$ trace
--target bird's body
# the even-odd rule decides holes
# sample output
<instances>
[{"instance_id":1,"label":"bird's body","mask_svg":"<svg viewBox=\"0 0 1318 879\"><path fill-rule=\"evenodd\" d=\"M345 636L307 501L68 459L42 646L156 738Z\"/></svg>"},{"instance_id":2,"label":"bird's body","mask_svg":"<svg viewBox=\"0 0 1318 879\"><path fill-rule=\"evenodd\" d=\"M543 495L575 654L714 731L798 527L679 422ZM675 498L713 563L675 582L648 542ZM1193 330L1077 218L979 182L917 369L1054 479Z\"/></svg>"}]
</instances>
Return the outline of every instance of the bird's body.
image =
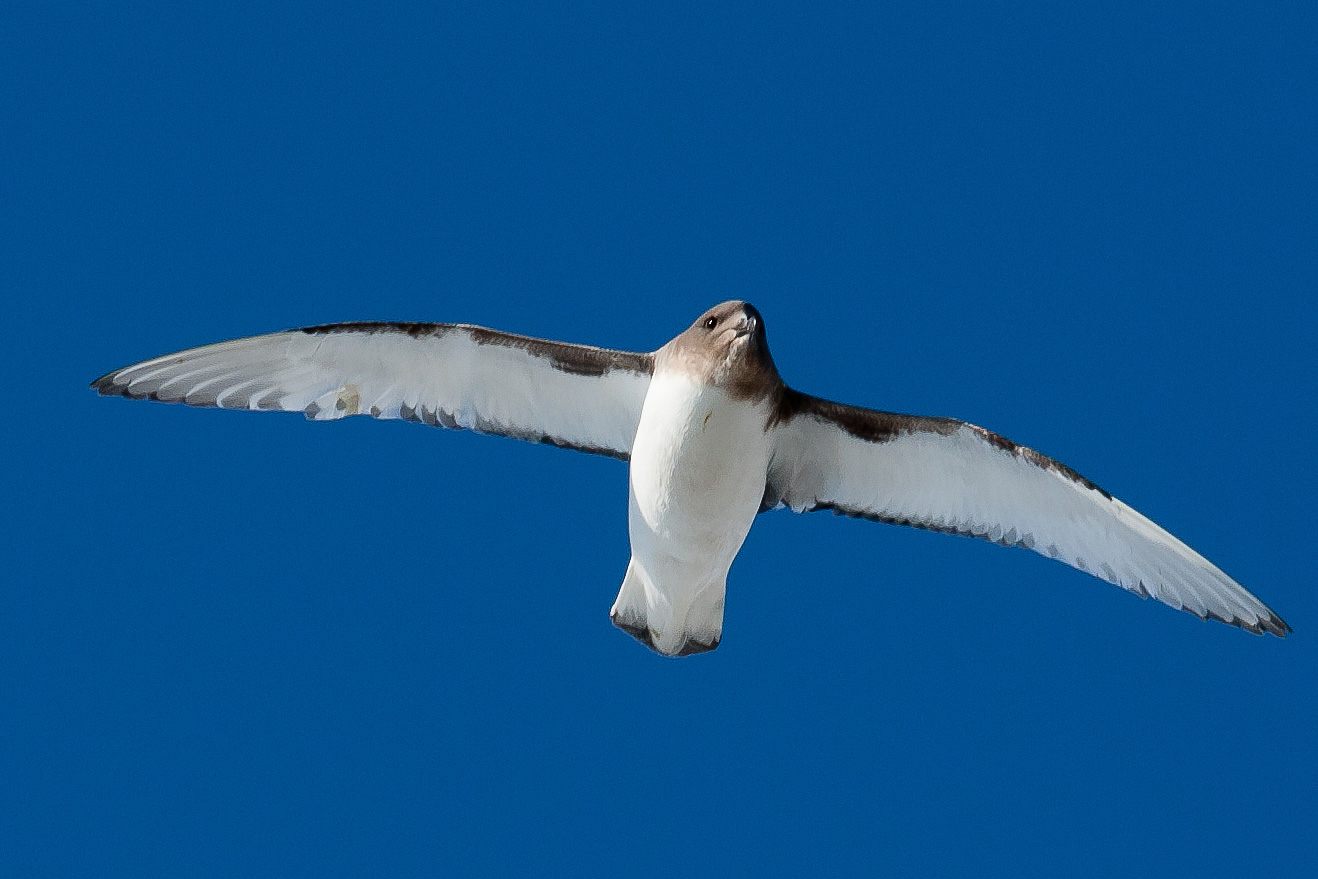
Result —
<instances>
[{"instance_id":1,"label":"bird's body","mask_svg":"<svg viewBox=\"0 0 1318 879\"><path fill-rule=\"evenodd\" d=\"M651 355L528 338L466 325L358 323L321 326L203 346L116 370L92 383L100 393L208 406L301 412L317 421L361 414L514 437L630 460L629 529L632 555L611 614L614 623L663 655L678 656L711 650L721 641L727 573L758 513L781 506L800 513L818 510L976 537L1035 550L1148 598L1256 632L1284 636L1290 629L1271 609L1185 544L1069 467L991 432L953 419L909 416L843 405L800 393L784 385L771 359L761 315L747 303L727 301Z\"/></svg>"},{"instance_id":2,"label":"bird's body","mask_svg":"<svg viewBox=\"0 0 1318 879\"><path fill-rule=\"evenodd\" d=\"M764 427L769 418L767 401L737 400L721 388L705 384L695 377L676 369L656 372L644 405L632 453L629 484L629 531L632 553L627 576L611 614L615 622L667 654L714 648L721 634L726 576L759 510L770 455Z\"/></svg>"}]
</instances>

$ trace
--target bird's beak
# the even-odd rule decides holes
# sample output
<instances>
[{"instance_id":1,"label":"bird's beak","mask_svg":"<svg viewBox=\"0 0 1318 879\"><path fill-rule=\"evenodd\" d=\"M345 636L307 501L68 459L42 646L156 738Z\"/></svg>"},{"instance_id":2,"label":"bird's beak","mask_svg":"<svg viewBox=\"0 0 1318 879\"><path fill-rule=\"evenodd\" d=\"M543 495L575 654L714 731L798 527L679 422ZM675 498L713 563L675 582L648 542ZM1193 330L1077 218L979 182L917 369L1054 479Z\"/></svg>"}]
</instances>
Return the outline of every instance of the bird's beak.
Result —
<instances>
[{"instance_id":1,"label":"bird's beak","mask_svg":"<svg viewBox=\"0 0 1318 879\"><path fill-rule=\"evenodd\" d=\"M739 324L739 334L755 335L763 331L763 323L760 314L754 306L748 303L743 303L742 314L741 320Z\"/></svg>"},{"instance_id":2,"label":"bird's beak","mask_svg":"<svg viewBox=\"0 0 1318 879\"><path fill-rule=\"evenodd\" d=\"M751 313L743 315L736 328L737 337L755 334L759 327L759 318L757 314Z\"/></svg>"}]
</instances>

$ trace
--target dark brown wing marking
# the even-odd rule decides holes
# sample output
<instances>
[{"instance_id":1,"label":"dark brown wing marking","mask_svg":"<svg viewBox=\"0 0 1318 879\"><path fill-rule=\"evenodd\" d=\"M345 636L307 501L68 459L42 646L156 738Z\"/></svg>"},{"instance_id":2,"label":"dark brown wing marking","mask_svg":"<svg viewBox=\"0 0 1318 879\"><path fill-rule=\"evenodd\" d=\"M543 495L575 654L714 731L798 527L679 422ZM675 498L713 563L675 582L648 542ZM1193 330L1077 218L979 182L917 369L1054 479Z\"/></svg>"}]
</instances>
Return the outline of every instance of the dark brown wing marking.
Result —
<instances>
[{"instance_id":1,"label":"dark brown wing marking","mask_svg":"<svg viewBox=\"0 0 1318 879\"><path fill-rule=\"evenodd\" d=\"M591 377L601 376L613 370L623 370L646 375L653 374L653 354L632 352L544 340L465 324L397 322L349 322L302 328L302 332L309 334L356 333L400 333L415 338L443 336L455 330L465 332L477 345L492 345L520 349L547 360L557 369L570 374Z\"/></svg>"},{"instance_id":2,"label":"dark brown wing marking","mask_svg":"<svg viewBox=\"0 0 1318 879\"><path fill-rule=\"evenodd\" d=\"M981 427L952 418L909 415L868 409L836 403L799 392L785 386L769 426L790 421L801 415L810 415L834 424L852 436L868 442L881 443L890 441L900 436L921 432L949 436L963 426L973 431L989 444L1044 469L1053 471L1088 489L1093 490L1111 500L1111 494L1070 467L1035 450Z\"/></svg>"}]
</instances>

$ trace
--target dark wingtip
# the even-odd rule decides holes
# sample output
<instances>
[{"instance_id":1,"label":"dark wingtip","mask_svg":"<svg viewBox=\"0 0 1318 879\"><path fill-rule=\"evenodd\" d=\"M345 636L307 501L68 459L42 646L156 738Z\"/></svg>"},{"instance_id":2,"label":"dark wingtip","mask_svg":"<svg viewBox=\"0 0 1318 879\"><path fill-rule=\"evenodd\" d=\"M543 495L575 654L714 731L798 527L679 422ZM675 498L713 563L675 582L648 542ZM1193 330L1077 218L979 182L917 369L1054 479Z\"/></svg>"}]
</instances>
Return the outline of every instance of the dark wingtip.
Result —
<instances>
[{"instance_id":1,"label":"dark wingtip","mask_svg":"<svg viewBox=\"0 0 1318 879\"><path fill-rule=\"evenodd\" d=\"M1270 608L1265 608L1265 612L1261 614L1256 622L1248 623L1238 618L1227 620L1212 614L1213 618L1244 629L1256 635L1270 634L1283 639L1294 630Z\"/></svg>"},{"instance_id":2,"label":"dark wingtip","mask_svg":"<svg viewBox=\"0 0 1318 879\"><path fill-rule=\"evenodd\" d=\"M1181 609L1193 613L1201 619L1216 621L1237 627L1255 635L1271 634L1280 638L1284 638L1293 630L1286 622L1269 609L1254 622L1248 622L1238 617L1226 618L1215 612L1210 610L1202 616L1191 609L1183 607Z\"/></svg>"},{"instance_id":3,"label":"dark wingtip","mask_svg":"<svg viewBox=\"0 0 1318 879\"><path fill-rule=\"evenodd\" d=\"M1293 631L1292 627L1277 615L1270 611L1267 615L1260 618L1258 625L1263 631L1280 638L1284 638Z\"/></svg>"},{"instance_id":4,"label":"dark wingtip","mask_svg":"<svg viewBox=\"0 0 1318 879\"><path fill-rule=\"evenodd\" d=\"M156 399L153 394L142 394L132 392L128 384L116 381L114 372L103 376L90 384L90 388L100 396L115 397L123 397L129 399Z\"/></svg>"},{"instance_id":5,"label":"dark wingtip","mask_svg":"<svg viewBox=\"0 0 1318 879\"><path fill-rule=\"evenodd\" d=\"M92 382L89 387L101 396L117 396L137 400L159 400L155 393L134 393L127 382L122 383L116 380L117 372L105 375Z\"/></svg>"}]
</instances>

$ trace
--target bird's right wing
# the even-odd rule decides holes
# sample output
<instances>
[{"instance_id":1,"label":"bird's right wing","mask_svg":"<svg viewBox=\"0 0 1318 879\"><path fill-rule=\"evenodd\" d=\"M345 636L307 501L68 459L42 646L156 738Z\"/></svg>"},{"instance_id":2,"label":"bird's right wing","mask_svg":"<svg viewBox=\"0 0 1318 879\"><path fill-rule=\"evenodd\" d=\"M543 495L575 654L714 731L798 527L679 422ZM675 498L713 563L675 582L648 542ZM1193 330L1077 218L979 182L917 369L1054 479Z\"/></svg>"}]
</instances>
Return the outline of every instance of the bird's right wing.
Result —
<instances>
[{"instance_id":1,"label":"bird's right wing","mask_svg":"<svg viewBox=\"0 0 1318 879\"><path fill-rule=\"evenodd\" d=\"M1205 618L1217 619L1252 631L1284 636L1290 629L1270 608L1210 562L1149 519L1061 463L982 428L952 419L909 416L838 404L787 389L779 408L765 506L780 503L799 513L817 510L969 536L1028 548L1131 591Z\"/></svg>"},{"instance_id":2,"label":"bird's right wing","mask_svg":"<svg viewBox=\"0 0 1318 879\"><path fill-rule=\"evenodd\" d=\"M627 460L653 369L653 355L541 340L461 324L350 323L320 326L222 342L159 357L106 374L90 385L101 394L232 409L302 412L311 420L331 420L355 414L406 420L545 443Z\"/></svg>"}]
</instances>

